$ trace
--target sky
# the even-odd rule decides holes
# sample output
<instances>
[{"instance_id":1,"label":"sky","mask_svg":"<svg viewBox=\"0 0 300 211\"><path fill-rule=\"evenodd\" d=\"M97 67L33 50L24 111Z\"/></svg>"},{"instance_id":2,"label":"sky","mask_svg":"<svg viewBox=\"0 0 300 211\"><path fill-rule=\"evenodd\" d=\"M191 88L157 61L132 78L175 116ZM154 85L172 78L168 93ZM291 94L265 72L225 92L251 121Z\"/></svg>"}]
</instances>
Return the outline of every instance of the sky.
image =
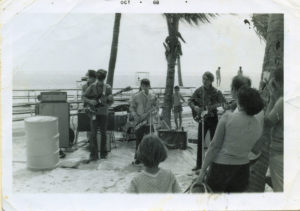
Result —
<instances>
[{"instance_id":1,"label":"sky","mask_svg":"<svg viewBox=\"0 0 300 211\"><path fill-rule=\"evenodd\" d=\"M71 12L67 14L59 13L25 13L14 17L4 28L5 37L9 37L6 43L11 47L13 55L13 89L28 88L73 88L78 80L90 69L108 68L114 20L114 14L100 14L92 13L80 14ZM201 75L206 71L216 72L217 66L221 66L221 89L229 90L231 78L237 73L238 67L242 66L245 75L249 76L252 80L254 87L258 87L264 54L265 43L256 34L252 26L244 24L244 18L250 19L250 15L245 14L239 15L220 14L208 24L190 25L185 22L180 22L179 29L186 43L182 43L183 55L181 59L183 82L185 86L201 86ZM167 64L164 53L163 42L168 34L166 20L161 14L122 14L120 28L118 54L115 70L115 87L122 87L135 84L135 72L148 72L152 81L152 86L165 86L165 80L167 69Z\"/></svg>"}]
</instances>

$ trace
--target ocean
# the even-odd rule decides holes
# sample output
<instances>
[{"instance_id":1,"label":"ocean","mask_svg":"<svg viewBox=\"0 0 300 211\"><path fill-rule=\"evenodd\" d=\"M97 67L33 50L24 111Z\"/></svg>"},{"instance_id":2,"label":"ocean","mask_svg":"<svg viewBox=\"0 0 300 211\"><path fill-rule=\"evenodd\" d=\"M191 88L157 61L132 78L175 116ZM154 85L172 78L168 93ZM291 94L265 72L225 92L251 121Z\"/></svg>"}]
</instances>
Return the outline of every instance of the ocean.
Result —
<instances>
[{"instance_id":1,"label":"ocean","mask_svg":"<svg viewBox=\"0 0 300 211\"><path fill-rule=\"evenodd\" d=\"M63 74L59 75L55 75L47 74L47 76L39 76L27 74L21 79L23 80L17 80L13 78L13 90L20 89L67 89L80 88L81 84L85 82L80 82L83 75L74 74L72 75L65 75ZM139 86L136 79L138 77L135 75L115 75L114 80L114 88L123 88L128 86L135 87ZM183 85L186 87L198 87L202 85L202 73L198 75L185 75L181 78L183 78ZM166 74L158 75L153 75L149 74L148 78L150 79L152 87L165 87L166 81ZM231 90L230 89L231 78L234 76L224 75L221 82L221 86L217 88L223 91ZM254 87L258 87L258 82L254 79L253 84ZM175 81L174 85L178 85L177 75L175 75ZM216 87L216 81L212 84Z\"/></svg>"}]
</instances>

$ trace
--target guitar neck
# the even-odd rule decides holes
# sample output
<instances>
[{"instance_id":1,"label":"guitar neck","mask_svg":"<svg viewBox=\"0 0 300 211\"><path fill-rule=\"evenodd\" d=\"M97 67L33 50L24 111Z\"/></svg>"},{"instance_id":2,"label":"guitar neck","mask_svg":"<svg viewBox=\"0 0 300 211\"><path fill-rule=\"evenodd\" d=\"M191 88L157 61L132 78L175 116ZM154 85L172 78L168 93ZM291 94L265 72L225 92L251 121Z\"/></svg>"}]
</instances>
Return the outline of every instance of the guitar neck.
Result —
<instances>
[{"instance_id":1,"label":"guitar neck","mask_svg":"<svg viewBox=\"0 0 300 211\"><path fill-rule=\"evenodd\" d=\"M216 104L204 106L200 106L203 108L206 109L208 108L208 110L214 109L218 107L223 106L223 103L218 103Z\"/></svg>"}]
</instances>

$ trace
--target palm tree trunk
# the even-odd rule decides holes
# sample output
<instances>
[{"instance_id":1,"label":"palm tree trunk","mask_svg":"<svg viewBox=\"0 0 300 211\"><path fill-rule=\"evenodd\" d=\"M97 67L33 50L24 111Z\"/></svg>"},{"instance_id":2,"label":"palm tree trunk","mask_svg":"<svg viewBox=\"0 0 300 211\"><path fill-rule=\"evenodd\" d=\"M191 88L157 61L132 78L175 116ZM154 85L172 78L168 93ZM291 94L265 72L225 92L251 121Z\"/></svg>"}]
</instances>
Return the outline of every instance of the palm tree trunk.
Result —
<instances>
[{"instance_id":1,"label":"palm tree trunk","mask_svg":"<svg viewBox=\"0 0 300 211\"><path fill-rule=\"evenodd\" d=\"M107 83L111 85L113 88L113 82L115 67L117 56L118 46L119 32L120 26L121 14L120 13L116 13L115 16L113 32L113 37L112 41L110 57L108 70Z\"/></svg>"},{"instance_id":2,"label":"palm tree trunk","mask_svg":"<svg viewBox=\"0 0 300 211\"><path fill-rule=\"evenodd\" d=\"M180 55L178 55L177 62L178 67L177 65L178 70L177 68L178 72L178 82L179 86L183 86L183 84L181 72L181 66L180 59Z\"/></svg>"},{"instance_id":3,"label":"palm tree trunk","mask_svg":"<svg viewBox=\"0 0 300 211\"><path fill-rule=\"evenodd\" d=\"M168 30L169 34L170 41L169 45L170 49L170 52L167 58L168 65L165 91L164 102L163 106L162 115L163 120L167 123L170 128L171 126L171 113L172 103L173 91L174 83L175 69L175 65L177 57L176 46L178 41L177 34L179 19L174 15L175 16L171 16L167 17Z\"/></svg>"},{"instance_id":4,"label":"palm tree trunk","mask_svg":"<svg viewBox=\"0 0 300 211\"><path fill-rule=\"evenodd\" d=\"M272 78L274 70L281 67L283 70L283 52L284 44L283 40L284 36L283 29L284 29L283 25L284 21L282 14L273 14L269 16L268 26L266 44L263 67L263 72L270 72L270 78ZM252 165L250 176L248 191L251 192L263 192L265 188L265 177L267 170L269 162L269 152L271 139L270 134L270 128L264 127L264 134L260 141L263 141L262 148L262 154L253 167ZM265 90L261 90L263 96L268 96L266 88Z\"/></svg>"}]
</instances>

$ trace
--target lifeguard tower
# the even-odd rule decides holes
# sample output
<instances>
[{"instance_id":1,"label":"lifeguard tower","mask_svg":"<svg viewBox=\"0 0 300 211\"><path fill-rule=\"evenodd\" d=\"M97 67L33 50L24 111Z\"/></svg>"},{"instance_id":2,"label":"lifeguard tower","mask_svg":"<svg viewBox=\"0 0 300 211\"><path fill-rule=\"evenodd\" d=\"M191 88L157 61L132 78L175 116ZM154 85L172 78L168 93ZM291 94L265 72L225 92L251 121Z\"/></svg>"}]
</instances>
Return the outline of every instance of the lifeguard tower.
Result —
<instances>
[{"instance_id":1,"label":"lifeguard tower","mask_svg":"<svg viewBox=\"0 0 300 211\"><path fill-rule=\"evenodd\" d=\"M148 79L149 79L149 72L136 72L135 75L135 84L138 88L140 85L140 81L145 78Z\"/></svg>"}]
</instances>

